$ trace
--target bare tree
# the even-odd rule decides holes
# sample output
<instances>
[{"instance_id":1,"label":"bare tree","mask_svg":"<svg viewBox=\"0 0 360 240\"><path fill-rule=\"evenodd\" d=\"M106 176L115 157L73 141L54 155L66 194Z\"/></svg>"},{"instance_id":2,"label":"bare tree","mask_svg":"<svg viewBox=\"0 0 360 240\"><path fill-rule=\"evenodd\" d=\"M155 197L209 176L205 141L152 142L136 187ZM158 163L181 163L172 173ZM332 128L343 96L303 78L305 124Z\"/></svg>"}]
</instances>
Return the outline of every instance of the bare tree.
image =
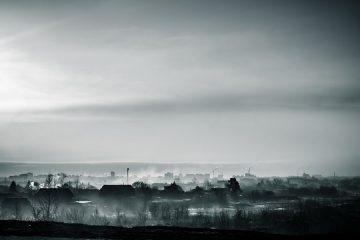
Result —
<instances>
[{"instance_id":1,"label":"bare tree","mask_svg":"<svg viewBox=\"0 0 360 240\"><path fill-rule=\"evenodd\" d=\"M173 217L172 215L173 224L178 225L184 225L189 216L189 211L188 206L183 204L173 209Z\"/></svg>"},{"instance_id":2,"label":"bare tree","mask_svg":"<svg viewBox=\"0 0 360 240\"><path fill-rule=\"evenodd\" d=\"M79 177L77 174L75 181L74 182L76 191L77 190L79 189L79 185L80 181L79 182Z\"/></svg>"},{"instance_id":3,"label":"bare tree","mask_svg":"<svg viewBox=\"0 0 360 240\"><path fill-rule=\"evenodd\" d=\"M21 220L22 218L22 208L20 203L16 202L15 201L14 208L14 218L17 220Z\"/></svg>"},{"instance_id":4,"label":"bare tree","mask_svg":"<svg viewBox=\"0 0 360 240\"><path fill-rule=\"evenodd\" d=\"M10 204L6 204L8 205L5 207L3 207L3 211L2 216L4 219L10 219L21 220L22 218L22 209L21 205L18 201L14 201Z\"/></svg>"},{"instance_id":5,"label":"bare tree","mask_svg":"<svg viewBox=\"0 0 360 240\"><path fill-rule=\"evenodd\" d=\"M92 224L97 225L104 225L106 226L110 224L110 223L107 217L105 216L107 215L101 215L98 209L96 208L94 212L91 216L91 220Z\"/></svg>"},{"instance_id":6,"label":"bare tree","mask_svg":"<svg viewBox=\"0 0 360 240\"><path fill-rule=\"evenodd\" d=\"M67 222L72 223L82 223L84 222L85 210L83 207L73 207L69 209L65 212L65 218Z\"/></svg>"},{"instance_id":7,"label":"bare tree","mask_svg":"<svg viewBox=\"0 0 360 240\"><path fill-rule=\"evenodd\" d=\"M45 187L50 188L52 187L52 185L54 177L52 174L48 174L45 180Z\"/></svg>"},{"instance_id":8,"label":"bare tree","mask_svg":"<svg viewBox=\"0 0 360 240\"><path fill-rule=\"evenodd\" d=\"M13 193L17 193L17 185L15 181L12 181L9 187L9 192Z\"/></svg>"},{"instance_id":9,"label":"bare tree","mask_svg":"<svg viewBox=\"0 0 360 240\"><path fill-rule=\"evenodd\" d=\"M145 226L146 224L146 222L148 218L146 208L141 209L139 210L137 216L138 214L138 225L141 226Z\"/></svg>"},{"instance_id":10,"label":"bare tree","mask_svg":"<svg viewBox=\"0 0 360 240\"><path fill-rule=\"evenodd\" d=\"M51 192L47 191L48 192L44 192L43 196L40 196L35 199L32 204L32 208L33 216L35 220L46 221L53 221L56 219L58 208L58 203L55 197Z\"/></svg>"},{"instance_id":11,"label":"bare tree","mask_svg":"<svg viewBox=\"0 0 360 240\"><path fill-rule=\"evenodd\" d=\"M228 212L225 210L221 210L219 213L215 214L215 223L218 228L229 228L230 226L230 217L229 212Z\"/></svg>"},{"instance_id":12,"label":"bare tree","mask_svg":"<svg viewBox=\"0 0 360 240\"><path fill-rule=\"evenodd\" d=\"M149 206L149 210L151 214L151 217L154 219L158 219L160 215L160 205L157 203L153 203Z\"/></svg>"},{"instance_id":13,"label":"bare tree","mask_svg":"<svg viewBox=\"0 0 360 240\"><path fill-rule=\"evenodd\" d=\"M245 210L237 209L233 217L233 222L234 228L241 229L243 229L251 226L250 225L251 220L249 214L250 213L246 213Z\"/></svg>"},{"instance_id":14,"label":"bare tree","mask_svg":"<svg viewBox=\"0 0 360 240\"><path fill-rule=\"evenodd\" d=\"M171 218L171 209L169 204L162 204L161 207L161 218L165 224L168 224L170 222Z\"/></svg>"},{"instance_id":15,"label":"bare tree","mask_svg":"<svg viewBox=\"0 0 360 240\"><path fill-rule=\"evenodd\" d=\"M65 179L67 176L66 174L61 172L60 174L59 172L59 182L62 187L63 183L64 185Z\"/></svg>"},{"instance_id":16,"label":"bare tree","mask_svg":"<svg viewBox=\"0 0 360 240\"><path fill-rule=\"evenodd\" d=\"M33 203L32 206L32 212L34 220L39 221L43 220L42 219L42 216L41 211L39 207Z\"/></svg>"},{"instance_id":17,"label":"bare tree","mask_svg":"<svg viewBox=\"0 0 360 240\"><path fill-rule=\"evenodd\" d=\"M115 211L116 213L115 225L118 226L128 226L129 223L127 218L124 212L123 213L120 207L116 207Z\"/></svg>"}]
</instances>

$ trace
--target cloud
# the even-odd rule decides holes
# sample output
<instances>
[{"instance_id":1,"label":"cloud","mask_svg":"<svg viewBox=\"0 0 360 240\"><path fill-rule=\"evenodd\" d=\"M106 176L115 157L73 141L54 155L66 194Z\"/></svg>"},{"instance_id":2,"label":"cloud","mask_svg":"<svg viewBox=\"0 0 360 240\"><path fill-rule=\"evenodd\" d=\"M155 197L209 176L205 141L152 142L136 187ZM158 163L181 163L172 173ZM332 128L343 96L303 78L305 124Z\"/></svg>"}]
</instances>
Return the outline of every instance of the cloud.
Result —
<instances>
[{"instance_id":1,"label":"cloud","mask_svg":"<svg viewBox=\"0 0 360 240\"><path fill-rule=\"evenodd\" d=\"M33 26L30 28L12 35L4 36L0 37L0 47L2 47L5 45L10 44L14 42L19 40L23 40L27 38L38 34L42 34L47 31L52 30L57 27L62 26L72 20L70 19L64 19L36 26L35 27Z\"/></svg>"},{"instance_id":2,"label":"cloud","mask_svg":"<svg viewBox=\"0 0 360 240\"><path fill-rule=\"evenodd\" d=\"M88 120L102 118L123 118L138 116L160 115L165 114L195 114L199 115L206 114L216 114L225 112L272 111L344 111L359 112L360 108L360 96L355 89L342 92L338 91L334 93L320 94L278 95L268 95L250 96L235 94L220 94L189 98L164 99L133 102L118 102L70 105L71 106L39 110L29 111L24 111L14 119L15 121L30 118L42 120L53 119L61 120L63 118L77 120L75 119Z\"/></svg>"},{"instance_id":3,"label":"cloud","mask_svg":"<svg viewBox=\"0 0 360 240\"><path fill-rule=\"evenodd\" d=\"M360 35L349 36L354 29L353 19L344 13L348 10L356 12L356 8L351 9L347 6L340 10L332 3L322 8L320 2L289 4L242 1L229 1L225 4L214 1L208 4L204 2L183 1L171 3L159 0L154 3L126 1L111 1L97 4L80 1L75 4L29 4L26 9L17 4L0 16L0 27L9 28L9 22L14 29L31 29L12 34L5 35L5 42L13 41L11 45L13 51L22 56L10 62L11 56L3 59L5 66L0 67L6 84L2 86L0 110L32 111L41 108L61 112L85 113L118 114L201 111L227 111L232 110L280 108L332 108L351 107L358 97L353 93L347 94L344 89L359 89L358 72L357 68L359 47L354 44ZM72 23L57 25L51 21L62 16L68 16Z\"/></svg>"},{"instance_id":4,"label":"cloud","mask_svg":"<svg viewBox=\"0 0 360 240\"><path fill-rule=\"evenodd\" d=\"M330 168L329 161L350 166L358 154L359 130L358 124L360 100L359 64L360 60L359 7L352 4L340 4L335 1L304 1L293 3L286 1L186 1L130 1L22 1L0 2L0 64L1 80L0 97L1 155L13 161L61 159L85 161L90 158L95 160L163 161L230 162L267 160L291 163L304 162Z\"/></svg>"}]
</instances>

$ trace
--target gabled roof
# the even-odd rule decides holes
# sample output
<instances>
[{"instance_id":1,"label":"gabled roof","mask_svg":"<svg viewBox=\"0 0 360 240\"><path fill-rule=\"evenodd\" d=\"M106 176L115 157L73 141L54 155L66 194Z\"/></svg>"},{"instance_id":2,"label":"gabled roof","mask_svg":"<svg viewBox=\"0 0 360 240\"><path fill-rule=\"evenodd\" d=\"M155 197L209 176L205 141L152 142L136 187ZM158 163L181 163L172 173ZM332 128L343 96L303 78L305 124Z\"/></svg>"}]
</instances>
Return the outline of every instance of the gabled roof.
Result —
<instances>
[{"instance_id":1,"label":"gabled roof","mask_svg":"<svg viewBox=\"0 0 360 240\"><path fill-rule=\"evenodd\" d=\"M130 185L103 185L103 186L100 190L100 196L105 197L126 197L135 195L135 189Z\"/></svg>"},{"instance_id":2,"label":"gabled roof","mask_svg":"<svg viewBox=\"0 0 360 240\"><path fill-rule=\"evenodd\" d=\"M102 191L108 191L112 190L113 191L132 191L135 189L130 185L103 185L101 189L99 190Z\"/></svg>"},{"instance_id":3,"label":"gabled roof","mask_svg":"<svg viewBox=\"0 0 360 240\"><path fill-rule=\"evenodd\" d=\"M70 189L66 188L42 188L36 193L36 197L44 197L49 196L49 195L53 197L57 200L64 201L70 201L74 196Z\"/></svg>"}]
</instances>

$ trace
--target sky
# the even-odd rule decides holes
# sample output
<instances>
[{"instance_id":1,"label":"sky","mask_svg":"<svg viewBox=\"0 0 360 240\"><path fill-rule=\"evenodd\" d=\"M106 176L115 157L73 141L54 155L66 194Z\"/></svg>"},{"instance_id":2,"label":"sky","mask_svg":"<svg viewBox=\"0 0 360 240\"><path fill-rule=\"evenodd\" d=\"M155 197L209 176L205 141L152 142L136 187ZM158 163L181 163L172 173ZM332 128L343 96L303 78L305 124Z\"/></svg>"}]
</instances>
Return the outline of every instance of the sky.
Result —
<instances>
[{"instance_id":1,"label":"sky","mask_svg":"<svg viewBox=\"0 0 360 240\"><path fill-rule=\"evenodd\" d=\"M238 1L188 0L90 1L20 1L0 1L0 162L143 162L166 163L239 163L251 166L267 165L274 174L287 175L304 172L329 175L335 171L342 175L360 175L360 169L360 43L360 8L356 1Z\"/></svg>"}]
</instances>

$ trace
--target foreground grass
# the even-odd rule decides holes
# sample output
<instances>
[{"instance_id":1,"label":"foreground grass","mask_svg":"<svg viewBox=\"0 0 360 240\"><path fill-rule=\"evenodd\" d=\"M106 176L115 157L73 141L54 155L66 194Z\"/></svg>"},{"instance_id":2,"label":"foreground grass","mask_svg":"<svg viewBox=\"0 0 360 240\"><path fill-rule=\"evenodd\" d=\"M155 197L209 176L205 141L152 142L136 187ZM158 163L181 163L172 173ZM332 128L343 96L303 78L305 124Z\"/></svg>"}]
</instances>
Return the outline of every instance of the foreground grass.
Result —
<instances>
[{"instance_id":1,"label":"foreground grass","mask_svg":"<svg viewBox=\"0 0 360 240\"><path fill-rule=\"evenodd\" d=\"M278 235L252 231L226 230L203 228L192 228L170 227L161 226L143 227L137 227L129 228L109 226L93 226L81 224L71 224L56 222L35 222L27 221L5 220L0 220L0 239L51 239L56 238L65 239L69 238L86 239L92 238L101 239L169 239L173 240L180 239L184 240L195 239L245 239L249 238L262 239L294 239L328 237L325 235ZM337 236L344 237L345 233Z\"/></svg>"}]
</instances>

